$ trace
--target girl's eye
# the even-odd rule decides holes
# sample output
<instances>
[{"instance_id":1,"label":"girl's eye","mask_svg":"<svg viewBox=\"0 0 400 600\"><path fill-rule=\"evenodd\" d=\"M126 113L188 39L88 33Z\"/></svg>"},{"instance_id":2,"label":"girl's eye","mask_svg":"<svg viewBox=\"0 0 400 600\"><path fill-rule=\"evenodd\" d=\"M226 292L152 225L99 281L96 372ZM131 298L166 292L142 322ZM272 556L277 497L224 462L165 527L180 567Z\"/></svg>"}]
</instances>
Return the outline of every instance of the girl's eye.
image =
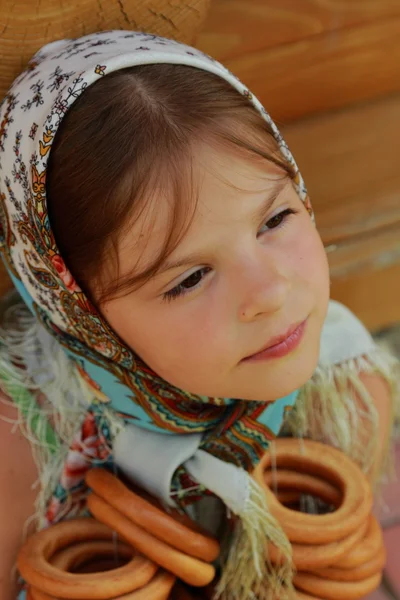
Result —
<instances>
[{"instance_id":1,"label":"girl's eye","mask_svg":"<svg viewBox=\"0 0 400 600\"><path fill-rule=\"evenodd\" d=\"M286 220L292 215L296 214L296 211L292 209L285 209L267 221L261 229L259 233L263 233L268 230L277 228L282 225L283 225Z\"/></svg>"},{"instance_id":2,"label":"girl's eye","mask_svg":"<svg viewBox=\"0 0 400 600\"><path fill-rule=\"evenodd\" d=\"M199 286L204 278L211 269L210 267L204 267L194 272L185 279L179 284L170 290L163 294L163 300L169 301L175 298L182 296L191 291Z\"/></svg>"}]
</instances>

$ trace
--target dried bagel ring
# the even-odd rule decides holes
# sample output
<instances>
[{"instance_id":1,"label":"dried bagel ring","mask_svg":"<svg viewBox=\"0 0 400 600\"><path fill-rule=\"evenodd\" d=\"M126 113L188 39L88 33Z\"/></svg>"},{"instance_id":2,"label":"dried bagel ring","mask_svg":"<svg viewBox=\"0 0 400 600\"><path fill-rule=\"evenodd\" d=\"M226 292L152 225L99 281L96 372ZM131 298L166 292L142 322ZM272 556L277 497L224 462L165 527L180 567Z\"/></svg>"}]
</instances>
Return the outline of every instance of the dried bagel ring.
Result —
<instances>
[{"instance_id":1,"label":"dried bagel ring","mask_svg":"<svg viewBox=\"0 0 400 600\"><path fill-rule=\"evenodd\" d=\"M386 551L384 546L382 546L376 555L367 562L351 569L342 569L335 566L328 568L319 570L316 574L329 580L340 581L359 581L364 580L378 573L381 573L385 565L386 559Z\"/></svg>"},{"instance_id":2,"label":"dried bagel ring","mask_svg":"<svg viewBox=\"0 0 400 600\"><path fill-rule=\"evenodd\" d=\"M93 492L87 499L87 507L97 520L107 525L141 553L166 570L172 573L190 585L202 587L209 584L215 578L215 569L212 565L184 553L169 545L148 531L139 526Z\"/></svg>"},{"instance_id":3,"label":"dried bagel ring","mask_svg":"<svg viewBox=\"0 0 400 600\"><path fill-rule=\"evenodd\" d=\"M113 596L111 600L150 600L168 600L170 593L175 581L175 577L169 573L160 570L150 582L143 587L118 597ZM30 591L32 600L59 600L59 596L51 596L40 591L32 587Z\"/></svg>"},{"instance_id":4,"label":"dried bagel ring","mask_svg":"<svg viewBox=\"0 0 400 600\"><path fill-rule=\"evenodd\" d=\"M323 598L326 600L357 600L363 598L373 591L379 586L382 577L382 573L376 574L364 580L355 582L328 580L313 574L300 572L294 577L294 586L318 598Z\"/></svg>"},{"instance_id":5,"label":"dried bagel ring","mask_svg":"<svg viewBox=\"0 0 400 600\"><path fill-rule=\"evenodd\" d=\"M67 571L78 568L88 561L101 557L110 556L112 557L116 551L115 542L105 541L97 541L85 542L68 547L56 554L52 560L52 564L58 568ZM127 594L117 597L112 600L147 600L150 596L152 600L167 600L169 596L171 589L175 582L175 577L167 572L159 571L151 581L143 587ZM118 556L125 559L131 558L134 550L128 545L118 542ZM33 600L56 600L54 596L50 596L38 590L33 589L31 593Z\"/></svg>"},{"instance_id":6,"label":"dried bagel ring","mask_svg":"<svg viewBox=\"0 0 400 600\"><path fill-rule=\"evenodd\" d=\"M144 586L153 578L158 569L157 565L146 558L135 554L128 564L113 570L96 574L95 578L90 574L75 574L66 572L51 564L51 559L56 552L73 544L90 541L113 539L113 532L107 527L89 518L82 518L63 522L41 531L30 537L22 547L18 556L17 565L23 579L31 586L51 596L73 600L108 600L118 595L122 595Z\"/></svg>"},{"instance_id":7,"label":"dried bagel ring","mask_svg":"<svg viewBox=\"0 0 400 600\"><path fill-rule=\"evenodd\" d=\"M304 440L302 445L303 453L299 452L299 440L282 438L274 441L274 452L278 468L295 470L323 478L341 491L342 495L342 501L339 507L333 513L314 515L306 514L291 510L280 504L269 487L265 484L264 471L271 469L272 453L267 451L252 474L265 491L269 508L271 512L278 520L291 542L323 544L342 539L354 532L365 522L371 510L373 501L371 488L366 477L357 466L340 451L330 446L308 440Z\"/></svg>"},{"instance_id":8,"label":"dried bagel ring","mask_svg":"<svg viewBox=\"0 0 400 600\"><path fill-rule=\"evenodd\" d=\"M93 562L89 561L76 569L73 570L74 573L82 574L86 573L90 573L110 571L122 565L116 565L115 558L110 555L109 558L105 557L102 559L95 559ZM125 560L123 564L125 564Z\"/></svg>"},{"instance_id":9,"label":"dried bagel ring","mask_svg":"<svg viewBox=\"0 0 400 600\"><path fill-rule=\"evenodd\" d=\"M342 569L352 569L361 565L373 559L379 551L383 544L383 537L381 528L376 518L372 515L371 515L368 529L362 543L343 556L338 562L335 562L335 567Z\"/></svg>"},{"instance_id":10,"label":"dried bagel ring","mask_svg":"<svg viewBox=\"0 0 400 600\"><path fill-rule=\"evenodd\" d=\"M115 600L150 600L168 600L176 579L174 575L161 569L160 569L151 582L142 588L134 591L119 598Z\"/></svg>"},{"instance_id":11,"label":"dried bagel ring","mask_svg":"<svg viewBox=\"0 0 400 600\"><path fill-rule=\"evenodd\" d=\"M69 546L56 553L50 560L52 565L64 571L72 572L89 562L93 564L95 559L111 558L117 554L119 558L126 560L132 558L134 551L131 546L119 541L118 542L103 540L97 540L95 541L89 541Z\"/></svg>"},{"instance_id":12,"label":"dried bagel ring","mask_svg":"<svg viewBox=\"0 0 400 600\"><path fill-rule=\"evenodd\" d=\"M86 476L86 483L97 495L131 521L157 538L184 553L207 562L212 562L218 557L220 550L217 540L188 527L127 488L119 479L104 469L96 468L89 471Z\"/></svg>"},{"instance_id":13,"label":"dried bagel ring","mask_svg":"<svg viewBox=\"0 0 400 600\"><path fill-rule=\"evenodd\" d=\"M345 538L331 543L318 545L308 544L300 544L296 543L292 544L292 559L297 570L304 571L313 571L321 568L328 567L336 563L337 560L344 556L361 541L367 531L368 523L366 523L357 530ZM269 555L272 562L276 564L279 560L279 555L275 547L270 544L269 551Z\"/></svg>"},{"instance_id":14,"label":"dried bagel ring","mask_svg":"<svg viewBox=\"0 0 400 600\"><path fill-rule=\"evenodd\" d=\"M278 490L276 494L274 489L275 495L280 503L286 506L294 505L298 505L301 499L302 493L290 490Z\"/></svg>"},{"instance_id":15,"label":"dried bagel ring","mask_svg":"<svg viewBox=\"0 0 400 600\"><path fill-rule=\"evenodd\" d=\"M320 499L326 503L338 507L341 501L342 495L336 487L320 478L304 473L280 469L275 472L271 471L264 472L264 480L267 486L273 491L276 484L278 495L283 491L297 492L297 494L309 494Z\"/></svg>"},{"instance_id":16,"label":"dried bagel ring","mask_svg":"<svg viewBox=\"0 0 400 600\"><path fill-rule=\"evenodd\" d=\"M314 596L301 591L296 589L295 592L294 600L324 600L319 597Z\"/></svg>"}]
</instances>

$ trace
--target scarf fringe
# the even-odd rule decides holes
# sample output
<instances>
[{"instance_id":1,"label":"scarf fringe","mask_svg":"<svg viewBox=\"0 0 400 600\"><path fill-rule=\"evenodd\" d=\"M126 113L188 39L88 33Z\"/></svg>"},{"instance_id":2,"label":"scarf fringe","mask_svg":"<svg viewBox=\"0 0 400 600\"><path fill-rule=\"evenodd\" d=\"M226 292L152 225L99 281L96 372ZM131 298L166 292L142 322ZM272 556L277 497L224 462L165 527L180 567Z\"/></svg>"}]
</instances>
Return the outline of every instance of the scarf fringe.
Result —
<instances>
[{"instance_id":1,"label":"scarf fringe","mask_svg":"<svg viewBox=\"0 0 400 600\"><path fill-rule=\"evenodd\" d=\"M224 600L241 600L245 599L270 600L278 598L284 599L293 588L292 583L294 573L293 569L291 544L279 523L269 512L264 492L253 479L249 476L249 494L243 513L236 515L240 518L235 523L233 535L229 537L229 548L225 556L222 560L222 574L215 591L215 597ZM277 567L270 562L268 555L268 545L266 541L273 544L279 551L282 559L281 566Z\"/></svg>"},{"instance_id":2,"label":"scarf fringe","mask_svg":"<svg viewBox=\"0 0 400 600\"><path fill-rule=\"evenodd\" d=\"M40 325L23 303L14 296L0 304L0 387L11 401L2 397L0 401L18 407L18 418L14 423L31 443L39 474L36 484L38 492L34 515L27 526L33 521L38 529L42 526L46 505L58 482L71 442L79 431L90 404L95 400L62 349L57 345L46 351L40 344ZM365 355L336 365L320 365L311 380L302 388L294 409L289 413L285 423L286 431L298 438L309 438L336 446L358 463L366 473L371 468L378 440L378 414L373 400L359 377L360 372L378 374L389 384L392 400L392 419L394 435L400 419L400 407L399 362L381 347ZM255 481L249 477L249 495L244 509L239 515L222 562L222 575L214 596L223 600L240 600L247 599L268 600L292 597L293 590L292 581L294 573L291 545L280 525L269 512L264 493ZM379 478L393 474L393 443L389 439ZM43 354L44 373L28 371L25 366L27 356ZM277 547L283 558L279 568L269 562L266 540ZM104 416L114 437L123 425L105 409ZM366 438L362 435L368 421L371 434Z\"/></svg>"},{"instance_id":3,"label":"scarf fringe","mask_svg":"<svg viewBox=\"0 0 400 600\"><path fill-rule=\"evenodd\" d=\"M87 410L87 405L82 401L85 392L75 370L62 349L56 345L45 357L46 367L45 372L38 367L33 373L26 368L25 360L27 356L38 356L44 353L39 341L40 326L35 318L21 301L14 293L2 300L0 336L0 388L4 395L0 400L3 403L17 408L18 415L13 424L15 429L19 428L31 445L34 459L38 470L38 480L34 485L37 489L37 495L34 514L26 525L26 529L32 524L37 528L41 528L48 500L51 496L58 482L70 444L78 431ZM40 386L35 382L40 379Z\"/></svg>"},{"instance_id":4,"label":"scarf fringe","mask_svg":"<svg viewBox=\"0 0 400 600\"><path fill-rule=\"evenodd\" d=\"M361 372L380 375L389 386L391 401L391 427L392 435L388 439L380 469L373 482L376 492L382 482L393 477L394 473L393 443L400 419L400 362L383 348L377 347L374 350L363 356L334 365L320 365L312 378L301 390L294 409L289 413L285 423L285 430L295 437L311 439L332 445L342 450L359 465L366 474L371 470L377 451L379 419L374 400L359 377Z\"/></svg>"}]
</instances>

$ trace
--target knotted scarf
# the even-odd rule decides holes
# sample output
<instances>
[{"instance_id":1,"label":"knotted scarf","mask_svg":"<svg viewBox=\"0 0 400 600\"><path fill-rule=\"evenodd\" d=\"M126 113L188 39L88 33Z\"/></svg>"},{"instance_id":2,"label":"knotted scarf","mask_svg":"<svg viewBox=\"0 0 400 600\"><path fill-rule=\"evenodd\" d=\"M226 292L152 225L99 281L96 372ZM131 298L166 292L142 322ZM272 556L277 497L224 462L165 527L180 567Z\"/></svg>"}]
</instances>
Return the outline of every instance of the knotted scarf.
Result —
<instances>
[{"instance_id":1,"label":"knotted scarf","mask_svg":"<svg viewBox=\"0 0 400 600\"><path fill-rule=\"evenodd\" d=\"M267 516L267 510L248 474L268 447L269 442L279 431L285 411L294 404L296 392L271 404L230 398L213 398L197 396L175 387L158 376L118 338L76 283L57 248L46 206L46 172L53 142L66 112L88 87L113 71L137 65L164 63L186 65L207 71L224 79L249 101L269 124L284 159L290 163L296 174L294 181L298 194L312 215L305 187L294 160L275 125L261 104L236 77L220 64L200 51L177 42L142 33L115 31L90 35L77 40L57 41L45 47L34 56L27 68L16 80L2 103L0 115L0 165L1 249L4 261L17 290L37 320L58 342L81 378L90 388L97 410L104 408L115 413L127 427L136 453L140 455L142 444L160 434L170 434L170 439L191 440L180 464L175 464L169 484L180 493L181 502L191 497L183 492L197 482L203 483L203 488L219 495L232 510L242 517L247 532L259 530L259 542L250 541L248 560L262 552L265 528L259 524ZM226 483L227 493L220 489L216 476L227 462L232 470L225 470L226 479L236 480L231 487ZM232 562L231 574L244 569ZM258 565L256 570L261 581L264 570ZM249 577L249 586L253 585L255 577Z\"/></svg>"}]
</instances>

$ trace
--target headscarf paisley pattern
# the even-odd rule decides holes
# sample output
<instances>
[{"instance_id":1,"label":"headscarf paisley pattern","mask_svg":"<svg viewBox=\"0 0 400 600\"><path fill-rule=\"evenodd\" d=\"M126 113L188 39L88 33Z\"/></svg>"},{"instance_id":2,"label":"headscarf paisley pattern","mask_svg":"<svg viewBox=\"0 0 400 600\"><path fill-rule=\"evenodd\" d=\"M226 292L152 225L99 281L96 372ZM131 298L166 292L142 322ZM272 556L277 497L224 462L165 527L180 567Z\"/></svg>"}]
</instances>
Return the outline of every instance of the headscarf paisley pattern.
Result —
<instances>
[{"instance_id":1,"label":"headscarf paisley pattern","mask_svg":"<svg viewBox=\"0 0 400 600\"><path fill-rule=\"evenodd\" d=\"M121 418L147 429L173 434L201 432L203 436L201 448L224 460L250 470L268 446L268 441L278 432L284 412L295 400L296 392L273 405L235 399L199 397L176 388L158 376L119 340L75 282L56 246L46 207L46 172L51 147L61 121L75 100L92 84L115 70L140 64L169 63L187 65L211 72L228 81L239 93L244 94L270 125L282 153L296 171L295 183L298 194L313 216L302 178L284 141L264 108L236 77L220 64L200 51L173 41L142 33L115 31L92 35L76 40L64 40L50 44L36 54L26 69L14 83L2 104L0 115L0 165L1 247L3 258L14 283L26 303L42 324L61 344L83 379L87 382L98 402L110 406Z\"/></svg>"}]
</instances>

